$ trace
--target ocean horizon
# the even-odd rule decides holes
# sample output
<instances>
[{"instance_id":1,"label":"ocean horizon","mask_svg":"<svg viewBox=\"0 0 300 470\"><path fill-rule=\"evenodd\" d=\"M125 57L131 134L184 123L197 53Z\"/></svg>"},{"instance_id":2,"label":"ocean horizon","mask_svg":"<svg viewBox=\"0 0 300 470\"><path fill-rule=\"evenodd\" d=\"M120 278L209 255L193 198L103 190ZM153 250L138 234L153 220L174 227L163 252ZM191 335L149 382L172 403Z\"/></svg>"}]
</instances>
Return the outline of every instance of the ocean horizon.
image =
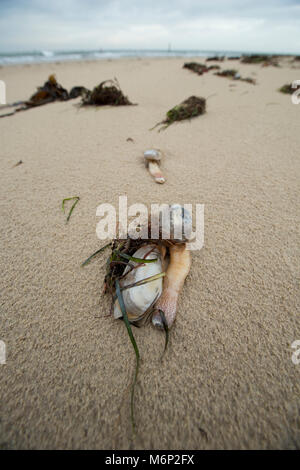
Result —
<instances>
[{"instance_id":1,"label":"ocean horizon","mask_svg":"<svg viewBox=\"0 0 300 470\"><path fill-rule=\"evenodd\" d=\"M142 49L112 49L100 50L63 50L57 51L43 50L39 50L23 52L4 52L0 53L0 65L28 64L41 63L50 63L64 61L98 60L109 59L130 58L128 57L139 58L143 58L147 57L151 58L160 57L204 57L221 56L230 57L239 56L245 54L252 54L257 53L262 54L262 52L252 51L242 51L208 50L173 50L154 49L150 50ZM276 54L276 52L263 52L263 54ZM282 55L296 55L287 53Z\"/></svg>"}]
</instances>

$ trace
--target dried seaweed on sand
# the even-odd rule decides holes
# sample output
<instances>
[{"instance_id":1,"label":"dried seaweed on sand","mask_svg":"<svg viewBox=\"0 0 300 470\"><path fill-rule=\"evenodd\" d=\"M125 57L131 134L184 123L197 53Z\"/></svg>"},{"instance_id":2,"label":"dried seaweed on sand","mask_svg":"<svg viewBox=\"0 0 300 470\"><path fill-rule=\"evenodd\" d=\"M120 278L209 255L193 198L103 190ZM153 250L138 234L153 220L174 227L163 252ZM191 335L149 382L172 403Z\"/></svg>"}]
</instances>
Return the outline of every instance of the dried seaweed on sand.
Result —
<instances>
[{"instance_id":1,"label":"dried seaweed on sand","mask_svg":"<svg viewBox=\"0 0 300 470\"><path fill-rule=\"evenodd\" d=\"M65 202L70 201L74 201L73 205L72 205L67 218L66 223L68 223L73 212L73 211L78 203L80 199L79 195L74 197L66 198L62 201L62 210L64 214L65 212Z\"/></svg>"},{"instance_id":2,"label":"dried seaweed on sand","mask_svg":"<svg viewBox=\"0 0 300 470\"><path fill-rule=\"evenodd\" d=\"M65 101L69 99L69 95L67 90L62 87L57 81L55 75L50 75L48 79L41 88L39 86L37 92L33 94L29 100L25 102L26 107L30 107L43 105L57 100L61 101Z\"/></svg>"},{"instance_id":3,"label":"dried seaweed on sand","mask_svg":"<svg viewBox=\"0 0 300 470\"><path fill-rule=\"evenodd\" d=\"M162 127L159 131L163 130L167 128L176 121L180 121L193 118L203 114L206 112L206 99L202 97L191 96L187 99L178 105L169 110L166 114L166 119L160 122L154 126L151 130L156 128L157 126L162 125Z\"/></svg>"},{"instance_id":4,"label":"dried seaweed on sand","mask_svg":"<svg viewBox=\"0 0 300 470\"><path fill-rule=\"evenodd\" d=\"M240 75L237 70L233 69L227 69L219 72L215 73L215 75L222 77L228 78L233 80L237 80L245 82L252 84L256 84L256 83L255 79L249 77L243 78Z\"/></svg>"},{"instance_id":5,"label":"dried seaweed on sand","mask_svg":"<svg viewBox=\"0 0 300 470\"><path fill-rule=\"evenodd\" d=\"M238 73L239 72L235 69L226 69L219 72L216 72L215 75L228 78L235 78Z\"/></svg>"},{"instance_id":6,"label":"dried seaweed on sand","mask_svg":"<svg viewBox=\"0 0 300 470\"><path fill-rule=\"evenodd\" d=\"M300 85L298 85L295 87L294 88L292 83L290 84L286 84L281 87L278 91L285 94L292 94L297 90L300 88Z\"/></svg>"},{"instance_id":7,"label":"dried seaweed on sand","mask_svg":"<svg viewBox=\"0 0 300 470\"><path fill-rule=\"evenodd\" d=\"M12 112L0 115L0 118L11 116L18 112L27 110L53 102L58 101L67 101L83 95L89 91L84 87L78 86L71 89L70 93L58 83L54 74L53 74L48 77L48 79L43 86L37 88L37 91L31 96L29 100L25 101L21 101L11 104L5 106L5 108L14 108ZM4 108L3 106L0 110Z\"/></svg>"},{"instance_id":8,"label":"dried seaweed on sand","mask_svg":"<svg viewBox=\"0 0 300 470\"><path fill-rule=\"evenodd\" d=\"M70 91L69 95L69 99L74 99L80 96L82 97L89 93L90 91L86 88L82 86L74 86Z\"/></svg>"},{"instance_id":9,"label":"dried seaweed on sand","mask_svg":"<svg viewBox=\"0 0 300 470\"><path fill-rule=\"evenodd\" d=\"M116 78L113 80L108 80L104 81L97 86L91 91L89 91L83 96L82 101L82 105L94 105L98 106L109 105L115 106L132 105L128 98L124 95Z\"/></svg>"},{"instance_id":10,"label":"dried seaweed on sand","mask_svg":"<svg viewBox=\"0 0 300 470\"><path fill-rule=\"evenodd\" d=\"M226 56L213 56L212 57L208 57L207 56L206 61L224 61L225 57Z\"/></svg>"},{"instance_id":11,"label":"dried seaweed on sand","mask_svg":"<svg viewBox=\"0 0 300 470\"><path fill-rule=\"evenodd\" d=\"M260 64L263 66L274 66L278 67L279 65L277 59L276 61L276 56L270 55L251 54L253 55L246 55L242 56L241 61L241 63L248 64Z\"/></svg>"},{"instance_id":12,"label":"dried seaweed on sand","mask_svg":"<svg viewBox=\"0 0 300 470\"><path fill-rule=\"evenodd\" d=\"M220 66L217 65L207 66L203 64L195 62L188 62L183 65L183 68L186 68L194 72L199 75L201 75L211 70L216 70L220 69Z\"/></svg>"}]
</instances>

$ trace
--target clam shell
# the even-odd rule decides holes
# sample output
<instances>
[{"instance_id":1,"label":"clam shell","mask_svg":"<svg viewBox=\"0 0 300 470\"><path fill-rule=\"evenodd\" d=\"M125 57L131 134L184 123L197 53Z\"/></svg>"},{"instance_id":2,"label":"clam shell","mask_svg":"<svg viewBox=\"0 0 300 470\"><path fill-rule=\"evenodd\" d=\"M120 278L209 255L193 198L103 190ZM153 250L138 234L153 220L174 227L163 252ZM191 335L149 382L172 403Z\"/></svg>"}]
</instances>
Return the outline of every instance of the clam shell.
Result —
<instances>
[{"instance_id":1,"label":"clam shell","mask_svg":"<svg viewBox=\"0 0 300 470\"><path fill-rule=\"evenodd\" d=\"M150 282L143 285L124 290L123 295L124 302L129 320L132 321L136 321L140 320L151 306L160 296L162 292L163 282L162 277L154 281ZM135 269L131 270L130 266L126 267L124 274L128 273L120 282L121 287L138 282L139 281L162 272L162 257L158 248L154 245L147 245L138 249L133 255L133 257L149 259L157 259L157 262L149 263L143 265L139 263L130 262L133 266L140 266ZM123 316L118 301L116 299L114 306L114 318L120 318ZM150 254L148 254L152 247L153 249Z\"/></svg>"}]
</instances>

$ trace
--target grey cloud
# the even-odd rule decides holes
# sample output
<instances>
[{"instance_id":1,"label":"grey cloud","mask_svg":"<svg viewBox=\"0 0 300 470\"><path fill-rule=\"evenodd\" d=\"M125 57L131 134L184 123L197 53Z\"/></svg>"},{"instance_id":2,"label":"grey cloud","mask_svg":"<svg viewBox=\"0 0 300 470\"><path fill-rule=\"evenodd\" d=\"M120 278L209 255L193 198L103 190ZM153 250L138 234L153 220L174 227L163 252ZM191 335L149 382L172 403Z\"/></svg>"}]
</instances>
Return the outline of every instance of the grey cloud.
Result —
<instances>
[{"instance_id":1,"label":"grey cloud","mask_svg":"<svg viewBox=\"0 0 300 470\"><path fill-rule=\"evenodd\" d=\"M169 41L177 49L184 48L195 49L268 50L281 52L300 51L300 0L271 0L264 2L253 0L216 0L212 1L204 0L110 0L54 0L47 2L40 0L1 0L0 5L0 28L2 32L1 50L27 50L43 48L49 49L80 48L165 48Z\"/></svg>"}]
</instances>

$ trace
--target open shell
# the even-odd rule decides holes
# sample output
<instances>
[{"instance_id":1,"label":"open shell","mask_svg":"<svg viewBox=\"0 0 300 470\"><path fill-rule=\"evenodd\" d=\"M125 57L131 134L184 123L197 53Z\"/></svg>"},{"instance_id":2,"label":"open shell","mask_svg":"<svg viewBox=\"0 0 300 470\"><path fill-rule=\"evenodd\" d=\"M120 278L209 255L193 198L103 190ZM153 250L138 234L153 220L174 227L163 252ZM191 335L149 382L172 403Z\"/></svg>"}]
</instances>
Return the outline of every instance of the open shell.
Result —
<instances>
[{"instance_id":1,"label":"open shell","mask_svg":"<svg viewBox=\"0 0 300 470\"><path fill-rule=\"evenodd\" d=\"M140 320L144 317L161 295L163 283L162 278L147 283L143 285L130 288L123 291L123 298L129 321L136 322ZM140 248L134 253L133 257L148 259L157 259L157 261L152 263L142 264L134 262L130 262L131 266L127 266L124 272L124 276L120 282L121 288L153 276L162 272L162 256L158 246L148 244ZM119 318L123 317L118 300L116 300L114 306L114 318ZM133 265L135 269L131 269Z\"/></svg>"}]
</instances>

